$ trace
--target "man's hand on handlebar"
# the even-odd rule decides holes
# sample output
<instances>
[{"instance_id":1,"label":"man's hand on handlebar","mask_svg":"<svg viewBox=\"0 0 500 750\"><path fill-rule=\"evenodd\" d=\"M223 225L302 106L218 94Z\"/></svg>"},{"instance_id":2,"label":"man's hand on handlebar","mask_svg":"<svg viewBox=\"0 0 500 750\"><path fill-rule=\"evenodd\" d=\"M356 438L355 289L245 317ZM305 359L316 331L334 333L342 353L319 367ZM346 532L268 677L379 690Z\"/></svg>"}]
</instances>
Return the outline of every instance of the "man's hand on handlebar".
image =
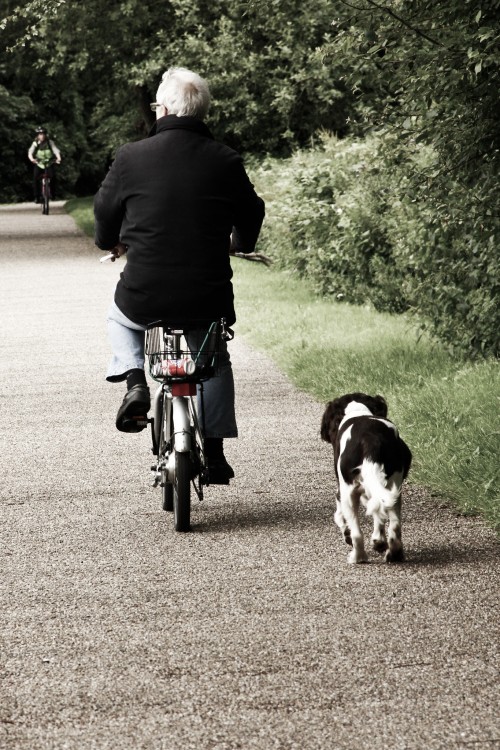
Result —
<instances>
[{"instance_id":1,"label":"man's hand on handlebar","mask_svg":"<svg viewBox=\"0 0 500 750\"><path fill-rule=\"evenodd\" d=\"M231 249L229 253L230 256L240 258L245 260L257 262L265 264L266 266L270 266L273 262L272 259L262 254L254 252L250 253L244 253L236 251Z\"/></svg>"},{"instance_id":2,"label":"man's hand on handlebar","mask_svg":"<svg viewBox=\"0 0 500 750\"><path fill-rule=\"evenodd\" d=\"M235 257L251 261L262 263L269 267L273 263L272 259L260 253L253 252L249 253L245 253L238 251L233 243L233 235L231 235L229 246L229 256Z\"/></svg>"},{"instance_id":3,"label":"man's hand on handlebar","mask_svg":"<svg viewBox=\"0 0 500 750\"><path fill-rule=\"evenodd\" d=\"M107 255L100 258L100 262L103 262L109 260L113 262L118 258L126 254L128 248L124 243L118 242L115 247L111 249Z\"/></svg>"}]
</instances>

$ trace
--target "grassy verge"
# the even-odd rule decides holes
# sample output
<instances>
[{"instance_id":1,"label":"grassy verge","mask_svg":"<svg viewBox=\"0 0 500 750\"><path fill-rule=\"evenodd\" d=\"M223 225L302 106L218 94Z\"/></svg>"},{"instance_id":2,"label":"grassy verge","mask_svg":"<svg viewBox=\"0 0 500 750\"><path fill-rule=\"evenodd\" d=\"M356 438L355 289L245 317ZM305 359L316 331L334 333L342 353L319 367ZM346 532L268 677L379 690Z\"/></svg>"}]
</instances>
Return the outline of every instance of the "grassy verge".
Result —
<instances>
[{"instance_id":1,"label":"grassy verge","mask_svg":"<svg viewBox=\"0 0 500 750\"><path fill-rule=\"evenodd\" d=\"M65 209L73 218L79 227L89 236L93 236L94 231L93 208L93 197L86 198L78 198L68 200L65 205Z\"/></svg>"},{"instance_id":2,"label":"grassy verge","mask_svg":"<svg viewBox=\"0 0 500 750\"><path fill-rule=\"evenodd\" d=\"M413 482L422 484L452 501L463 513L481 513L492 527L500 530L500 520L498 455L499 451L498 412L499 401L497 362L468 363L453 358L438 345L418 336L408 318L375 312L372 308L351 305L318 298L306 285L287 274L243 261L233 261L238 321L235 329L256 347L266 351L298 387L323 402L343 393L356 390L384 395L389 404L389 413L412 449L414 460L411 476ZM91 224L89 207L72 201L66 207L86 232Z\"/></svg>"}]
</instances>

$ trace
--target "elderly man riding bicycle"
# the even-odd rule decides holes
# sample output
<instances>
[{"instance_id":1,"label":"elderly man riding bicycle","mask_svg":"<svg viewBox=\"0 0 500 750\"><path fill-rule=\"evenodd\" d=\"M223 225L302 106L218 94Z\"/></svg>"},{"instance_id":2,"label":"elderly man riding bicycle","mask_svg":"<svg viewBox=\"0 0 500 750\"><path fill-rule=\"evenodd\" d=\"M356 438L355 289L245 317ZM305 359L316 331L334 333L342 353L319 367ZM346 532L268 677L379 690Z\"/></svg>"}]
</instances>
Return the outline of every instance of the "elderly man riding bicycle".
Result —
<instances>
[{"instance_id":1,"label":"elderly man riding bicycle","mask_svg":"<svg viewBox=\"0 0 500 750\"><path fill-rule=\"evenodd\" d=\"M113 354L107 377L110 382L127 381L128 390L117 414L116 427L128 432L132 417L144 417L150 409L150 396L144 371L144 332L148 324L161 320L226 319L228 326L235 322L229 252L253 253L264 216L264 204L254 191L239 155L228 147L216 141L203 121L208 111L210 95L207 83L194 72L181 68L171 68L164 74L153 105L157 119L148 138L121 147L94 200L96 245L118 257L126 253L127 261L116 288L114 301L108 315L108 328ZM229 355L225 347L219 362L219 374L205 384L205 445L212 483L227 484L234 474L223 453L223 439L237 437L234 403L234 381Z\"/></svg>"}]
</instances>

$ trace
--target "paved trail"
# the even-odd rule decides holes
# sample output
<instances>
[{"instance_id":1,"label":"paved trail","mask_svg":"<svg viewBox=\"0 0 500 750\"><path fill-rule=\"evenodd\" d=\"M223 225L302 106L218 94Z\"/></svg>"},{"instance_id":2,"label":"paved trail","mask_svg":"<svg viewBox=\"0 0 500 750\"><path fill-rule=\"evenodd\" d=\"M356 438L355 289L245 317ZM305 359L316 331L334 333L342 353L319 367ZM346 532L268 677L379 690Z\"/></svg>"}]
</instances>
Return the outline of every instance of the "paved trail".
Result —
<instances>
[{"instance_id":1,"label":"paved trail","mask_svg":"<svg viewBox=\"0 0 500 750\"><path fill-rule=\"evenodd\" d=\"M403 566L385 566L374 553L366 566L348 566L345 547L333 522L332 464L329 447L318 439L322 406L294 389L267 359L237 338L232 349L237 385L240 439L229 443L228 456L238 475L229 488L209 488L203 505L195 504L193 534L175 534L170 515L160 510L160 492L150 487L148 436L117 433L113 420L124 389L103 381L109 352L103 323L121 265L99 265L93 243L79 233L60 205L44 218L33 205L0 206L1 432L1 472L0 749L7 750L402 750L472 749L500 747L498 708L498 547L493 534L477 519L463 518L411 485L405 497L403 530L408 560Z\"/></svg>"}]
</instances>

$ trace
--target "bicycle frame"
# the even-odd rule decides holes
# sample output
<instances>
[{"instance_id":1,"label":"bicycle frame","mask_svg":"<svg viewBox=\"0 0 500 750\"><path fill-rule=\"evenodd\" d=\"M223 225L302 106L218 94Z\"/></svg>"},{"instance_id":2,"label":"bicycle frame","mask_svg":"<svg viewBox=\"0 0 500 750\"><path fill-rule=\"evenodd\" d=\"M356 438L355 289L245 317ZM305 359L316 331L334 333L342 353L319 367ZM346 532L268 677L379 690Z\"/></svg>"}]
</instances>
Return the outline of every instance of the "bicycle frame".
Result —
<instances>
[{"instance_id":1,"label":"bicycle frame","mask_svg":"<svg viewBox=\"0 0 500 750\"><path fill-rule=\"evenodd\" d=\"M158 456L160 445L160 433L163 428L166 444L170 443L171 447L166 466L162 467L167 472L168 480L172 483L175 470L172 459L175 452L182 453L190 453L195 447L193 439L203 446L203 436L198 419L193 395L185 396L173 395L173 387L166 382L158 387L153 399L153 415L152 425L153 453ZM163 408L167 402L167 409ZM155 476L159 473L157 468Z\"/></svg>"},{"instance_id":2,"label":"bicycle frame","mask_svg":"<svg viewBox=\"0 0 500 750\"><path fill-rule=\"evenodd\" d=\"M210 480L205 454L204 433L203 382L216 374L218 353L222 336L229 338L231 333L226 329L224 320L216 321L193 321L190 325L175 327L159 322L150 327L146 336L145 352L149 359L150 374L160 384L153 397L151 425L153 452L157 459L151 468L153 472L153 486L161 485L163 493L163 510L174 511L174 526L177 531L189 531L190 509L190 488L193 487L199 500L203 500L203 487L209 484ZM197 401L200 407L200 419L198 415Z\"/></svg>"},{"instance_id":3,"label":"bicycle frame","mask_svg":"<svg viewBox=\"0 0 500 750\"><path fill-rule=\"evenodd\" d=\"M50 189L50 185L51 179L49 171L49 167L45 167L42 173L39 178L41 181L42 212L43 215L49 215L49 207L51 194Z\"/></svg>"}]
</instances>

